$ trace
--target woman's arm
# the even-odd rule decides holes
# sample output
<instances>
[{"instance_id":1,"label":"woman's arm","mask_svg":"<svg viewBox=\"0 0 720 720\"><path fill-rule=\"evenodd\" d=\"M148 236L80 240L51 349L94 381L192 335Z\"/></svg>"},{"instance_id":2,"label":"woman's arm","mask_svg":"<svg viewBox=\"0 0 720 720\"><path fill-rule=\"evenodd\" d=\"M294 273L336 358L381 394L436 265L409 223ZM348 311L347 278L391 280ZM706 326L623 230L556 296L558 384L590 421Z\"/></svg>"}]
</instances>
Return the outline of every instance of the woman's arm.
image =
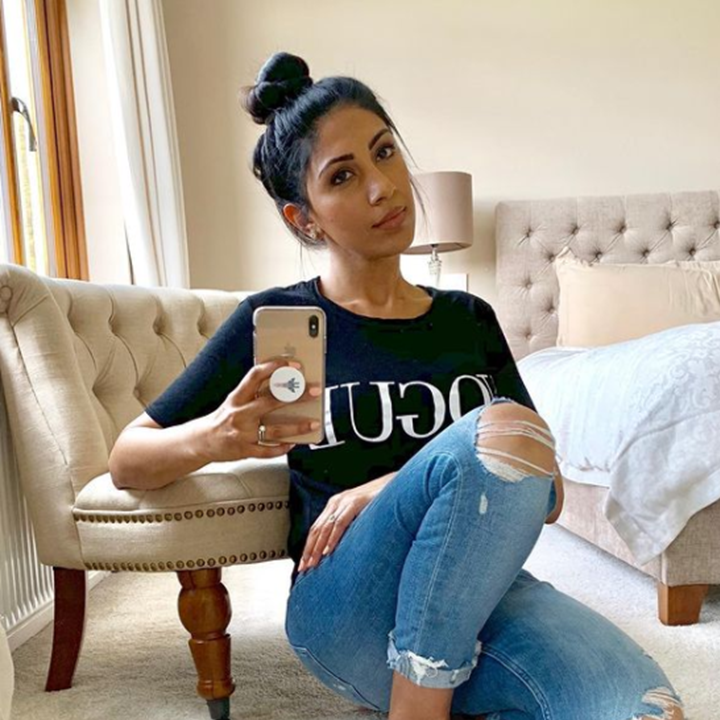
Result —
<instances>
[{"instance_id":1,"label":"woman's arm","mask_svg":"<svg viewBox=\"0 0 720 720\"><path fill-rule=\"evenodd\" d=\"M143 414L122 431L111 451L108 463L110 475L115 486L120 489L131 488L150 490L162 487L187 474L193 472L211 462L209 451L208 435L210 431L208 417L201 417L173 427L163 428Z\"/></svg>"}]
</instances>

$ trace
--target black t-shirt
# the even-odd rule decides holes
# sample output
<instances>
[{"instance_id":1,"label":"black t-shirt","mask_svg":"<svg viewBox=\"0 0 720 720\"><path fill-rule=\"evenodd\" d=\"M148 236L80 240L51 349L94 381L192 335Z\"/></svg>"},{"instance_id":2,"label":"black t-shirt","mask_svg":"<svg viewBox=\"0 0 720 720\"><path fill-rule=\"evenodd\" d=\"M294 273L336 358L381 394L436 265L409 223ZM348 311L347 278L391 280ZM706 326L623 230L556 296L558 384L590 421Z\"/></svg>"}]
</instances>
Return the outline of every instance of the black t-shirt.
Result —
<instances>
[{"instance_id":1,"label":"black t-shirt","mask_svg":"<svg viewBox=\"0 0 720 720\"><path fill-rule=\"evenodd\" d=\"M497 396L506 396L536 411L491 305L469 292L421 286L432 298L432 305L423 315L410 319L369 318L350 311L319 294L318 277L284 287L275 287L246 296L182 373L145 410L162 427L174 426L215 411L253 366L252 315L256 307L279 305L319 305L327 316L326 392L325 440L317 445L297 445L289 452L291 529L288 539L289 556L294 560L293 583L309 529L332 495L397 470L439 432L467 412Z\"/></svg>"}]
</instances>

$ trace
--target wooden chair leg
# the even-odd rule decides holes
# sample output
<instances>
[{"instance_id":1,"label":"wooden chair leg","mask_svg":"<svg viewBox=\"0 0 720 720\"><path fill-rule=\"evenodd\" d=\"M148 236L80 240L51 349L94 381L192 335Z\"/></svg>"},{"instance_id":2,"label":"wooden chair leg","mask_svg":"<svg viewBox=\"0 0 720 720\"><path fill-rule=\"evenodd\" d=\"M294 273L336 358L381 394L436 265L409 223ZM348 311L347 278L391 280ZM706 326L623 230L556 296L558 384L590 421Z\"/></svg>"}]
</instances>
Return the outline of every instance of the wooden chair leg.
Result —
<instances>
[{"instance_id":1,"label":"wooden chair leg","mask_svg":"<svg viewBox=\"0 0 720 720\"><path fill-rule=\"evenodd\" d=\"M64 690L70 688L82 645L85 622L87 591L86 571L54 567L54 621L52 655L45 690L50 691Z\"/></svg>"},{"instance_id":2,"label":"wooden chair leg","mask_svg":"<svg viewBox=\"0 0 720 720\"><path fill-rule=\"evenodd\" d=\"M657 585L658 595L659 619L664 625L690 625L698 622L704 598L709 590L709 584L698 584L675 586L668 586L658 581Z\"/></svg>"},{"instance_id":3,"label":"wooden chair leg","mask_svg":"<svg viewBox=\"0 0 720 720\"><path fill-rule=\"evenodd\" d=\"M230 653L230 636L225 632L231 619L231 608L229 595L221 580L221 568L176 572L182 587L178 604L181 622L191 635L189 645L198 675L197 693L207 702L213 720L229 717L229 698L236 688L231 674Z\"/></svg>"}]
</instances>

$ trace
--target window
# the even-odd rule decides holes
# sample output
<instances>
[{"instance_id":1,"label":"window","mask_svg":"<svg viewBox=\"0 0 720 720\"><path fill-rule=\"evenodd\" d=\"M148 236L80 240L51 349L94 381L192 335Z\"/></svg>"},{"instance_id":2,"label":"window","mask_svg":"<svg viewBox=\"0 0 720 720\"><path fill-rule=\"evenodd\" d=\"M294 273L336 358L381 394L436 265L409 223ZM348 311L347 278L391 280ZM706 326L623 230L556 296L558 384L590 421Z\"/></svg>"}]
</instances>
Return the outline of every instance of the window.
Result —
<instances>
[{"instance_id":1,"label":"window","mask_svg":"<svg viewBox=\"0 0 720 720\"><path fill-rule=\"evenodd\" d=\"M61 278L88 279L77 144L65 0L0 0L0 182L2 186L0 222L0 261L21 264L41 275Z\"/></svg>"}]
</instances>

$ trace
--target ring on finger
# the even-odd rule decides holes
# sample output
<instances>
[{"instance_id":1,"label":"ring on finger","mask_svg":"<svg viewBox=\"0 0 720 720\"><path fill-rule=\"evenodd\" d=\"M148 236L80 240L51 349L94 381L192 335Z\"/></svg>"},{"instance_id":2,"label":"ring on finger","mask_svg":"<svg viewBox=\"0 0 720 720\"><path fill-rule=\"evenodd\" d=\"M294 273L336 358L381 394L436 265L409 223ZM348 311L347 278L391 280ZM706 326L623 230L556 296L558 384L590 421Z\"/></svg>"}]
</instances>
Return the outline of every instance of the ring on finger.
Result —
<instances>
[{"instance_id":1,"label":"ring on finger","mask_svg":"<svg viewBox=\"0 0 720 720\"><path fill-rule=\"evenodd\" d=\"M334 512L330 514L327 519L327 522L332 523L334 523L335 522L337 518L337 514Z\"/></svg>"}]
</instances>

